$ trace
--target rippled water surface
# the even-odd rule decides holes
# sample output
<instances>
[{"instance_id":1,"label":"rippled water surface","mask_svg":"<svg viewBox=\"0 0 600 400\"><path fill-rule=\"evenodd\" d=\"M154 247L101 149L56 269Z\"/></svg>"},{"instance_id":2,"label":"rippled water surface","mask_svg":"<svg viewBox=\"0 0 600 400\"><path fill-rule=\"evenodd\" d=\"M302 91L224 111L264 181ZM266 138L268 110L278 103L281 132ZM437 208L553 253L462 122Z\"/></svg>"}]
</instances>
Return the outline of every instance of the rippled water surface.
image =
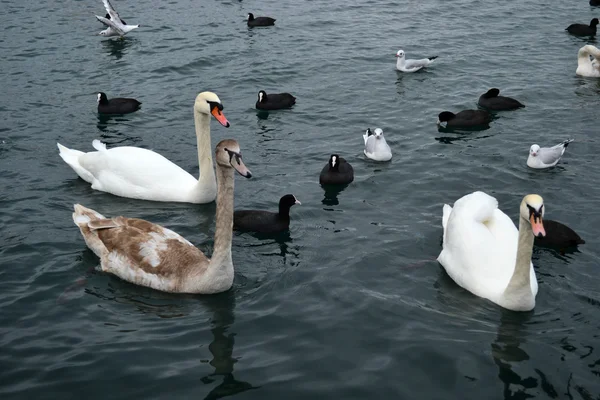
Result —
<instances>
[{"instance_id":1,"label":"rippled water surface","mask_svg":"<svg viewBox=\"0 0 600 400\"><path fill-rule=\"evenodd\" d=\"M125 21L143 25L120 42L96 36L103 26L93 16L105 14L101 1L1 1L0 188L0 397L6 398L129 398L344 399L600 399L599 195L598 132L600 80L575 76L577 49L590 41L565 34L564 27L600 15L586 0L557 2L409 1L265 1L113 0ZM256 176L250 180L236 179L236 207L274 209L281 195L293 192L303 204L293 208L290 235L270 239L235 233L233 244L235 283L231 291L215 296L170 295L135 286L96 270L98 259L89 251L71 217L73 203L81 203L109 216L125 215L144 218L176 230L210 255L212 251L215 206L134 201L92 190L59 157L55 142L88 152L96 137L111 145L151 147L195 175L198 170L192 110L195 95L209 89L221 96L231 128L212 123L212 143L231 136L240 142L246 164ZM476 189L492 194L515 221L522 195L534 192L544 196L547 217L567 223L588 242L569 253L535 248L533 258L540 287L534 312L510 313L456 286L435 260L441 249L441 207ZM522 110L499 114L488 130L466 134L438 132L435 122L439 111L475 108L478 96L493 86L528 105ZM354 165L355 181L340 193L325 193L318 183L318 172L334 151ZM569 137L576 138L558 167L546 171L529 170L525 163L530 144L552 145ZM361 135L367 127L382 127L395 154L391 163L377 164L364 160ZM134 97L143 102L142 110L126 116L100 119L95 111L98 90L112 97ZM298 99L295 108L259 116L253 107L259 90L292 92ZM395 71L395 53L400 47L411 57L440 56L427 71L403 75ZM250 30L244 22L247 12L277 17L276 27Z\"/></svg>"}]
</instances>

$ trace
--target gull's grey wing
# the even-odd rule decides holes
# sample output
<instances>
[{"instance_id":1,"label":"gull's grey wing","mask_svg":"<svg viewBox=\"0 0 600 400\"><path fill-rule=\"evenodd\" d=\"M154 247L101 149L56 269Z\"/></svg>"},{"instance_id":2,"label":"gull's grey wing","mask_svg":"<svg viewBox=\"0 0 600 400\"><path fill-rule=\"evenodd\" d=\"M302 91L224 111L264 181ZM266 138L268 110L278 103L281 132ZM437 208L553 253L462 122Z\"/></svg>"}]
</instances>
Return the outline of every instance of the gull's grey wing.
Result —
<instances>
[{"instance_id":1,"label":"gull's grey wing","mask_svg":"<svg viewBox=\"0 0 600 400\"><path fill-rule=\"evenodd\" d=\"M373 153L375 151L376 145L376 140L375 136L369 136L366 142L365 147L365 151L369 153Z\"/></svg>"},{"instance_id":2,"label":"gull's grey wing","mask_svg":"<svg viewBox=\"0 0 600 400\"><path fill-rule=\"evenodd\" d=\"M110 20L103 17L97 16L96 17L97 19L104 24L109 27L115 30L119 35L123 36L125 33L121 27L114 22L114 20Z\"/></svg>"},{"instance_id":3,"label":"gull's grey wing","mask_svg":"<svg viewBox=\"0 0 600 400\"><path fill-rule=\"evenodd\" d=\"M118 21L120 22L121 20L118 14L114 8L111 4L109 0L103 0L103 3L107 12L110 16L113 21Z\"/></svg>"},{"instance_id":4,"label":"gull's grey wing","mask_svg":"<svg viewBox=\"0 0 600 400\"><path fill-rule=\"evenodd\" d=\"M558 161L561 157L563 153L563 147L558 147L554 148L541 148L538 153L539 159L545 164L552 164Z\"/></svg>"},{"instance_id":5,"label":"gull's grey wing","mask_svg":"<svg viewBox=\"0 0 600 400\"><path fill-rule=\"evenodd\" d=\"M429 60L427 59L422 59L418 60L406 60L405 63L405 68L409 69L420 68L427 66L429 64Z\"/></svg>"}]
</instances>

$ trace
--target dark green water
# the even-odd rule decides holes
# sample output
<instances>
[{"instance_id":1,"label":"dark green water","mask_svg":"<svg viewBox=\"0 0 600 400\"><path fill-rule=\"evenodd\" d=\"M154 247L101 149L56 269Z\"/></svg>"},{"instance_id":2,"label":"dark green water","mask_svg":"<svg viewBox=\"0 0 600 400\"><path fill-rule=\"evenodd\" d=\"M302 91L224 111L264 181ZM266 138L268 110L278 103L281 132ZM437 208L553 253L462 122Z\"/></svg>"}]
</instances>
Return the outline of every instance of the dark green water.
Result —
<instances>
[{"instance_id":1,"label":"dark green water","mask_svg":"<svg viewBox=\"0 0 600 400\"><path fill-rule=\"evenodd\" d=\"M0 129L0 395L3 399L112 398L301 399L600 399L600 311L598 179L600 80L575 76L577 49L590 41L566 35L564 27L600 15L586 0L561 2L405 1L153 1L113 0L126 22L143 24L123 41L104 40L95 34L104 28L93 17L104 13L101 1L2 1ZM132 145L154 149L195 175L198 169L192 113L194 97L206 89L218 93L232 126L229 130L212 123L212 143L231 137L239 141L253 180L236 179L236 207L274 209L281 195L293 192L303 204L293 208L290 237L266 239L234 234L233 255L236 272L233 290L213 297L170 295L135 286L95 270L99 260L87 248L71 218L72 203L81 203L109 216L123 215L148 219L174 230L211 254L215 206L135 201L94 191L59 158L56 142L88 152L97 137L111 146ZM441 249L441 207L476 189L496 196L502 209L515 220L523 194L538 193L544 197L547 217L567 223L588 242L576 251L562 254L536 247L533 258L540 287L534 312L510 313L455 286L435 260ZM492 86L528 105L525 109L499 115L488 130L464 135L437 132L437 113L476 107L477 97ZM355 182L339 194L326 194L318 184L318 174L332 152L338 152L355 166ZM529 170L525 164L530 144L550 145L575 137L559 167L544 171ZM375 164L363 159L362 132L376 126L383 128L395 156L390 164ZM96 92L142 100L142 110L127 116L100 120L96 112ZM260 118L253 107L259 90L292 92L298 99L296 107ZM401 47L409 58L440 55L426 72L405 75L395 72L395 52ZM249 30L244 24L247 12L278 18L274 28Z\"/></svg>"}]
</instances>

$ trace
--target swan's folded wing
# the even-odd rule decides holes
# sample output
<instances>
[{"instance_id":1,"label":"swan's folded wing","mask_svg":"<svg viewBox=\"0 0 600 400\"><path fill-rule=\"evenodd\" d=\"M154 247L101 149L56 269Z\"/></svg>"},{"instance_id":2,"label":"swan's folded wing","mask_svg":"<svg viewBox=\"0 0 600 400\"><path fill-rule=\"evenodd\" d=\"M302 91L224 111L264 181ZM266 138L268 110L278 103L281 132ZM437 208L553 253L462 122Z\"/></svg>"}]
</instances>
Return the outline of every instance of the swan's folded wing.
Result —
<instances>
[{"instance_id":1,"label":"swan's folded wing","mask_svg":"<svg viewBox=\"0 0 600 400\"><path fill-rule=\"evenodd\" d=\"M110 20L100 16L96 16L97 19L104 24L109 27L113 29L120 35L124 35L125 33L121 27L119 26L120 24L113 22L115 20Z\"/></svg>"},{"instance_id":2,"label":"swan's folded wing","mask_svg":"<svg viewBox=\"0 0 600 400\"><path fill-rule=\"evenodd\" d=\"M205 255L188 241L176 233L159 225L141 219L117 217L112 219L117 226L113 228L102 229L95 232L106 248L107 252L102 258L102 269L118 276L127 281L140 285L148 286L162 291L175 292L180 291L185 282L185 278L193 274L202 273L199 269L206 269L208 265L208 260Z\"/></svg>"},{"instance_id":3,"label":"swan's folded wing","mask_svg":"<svg viewBox=\"0 0 600 400\"><path fill-rule=\"evenodd\" d=\"M93 188L121 196L136 198L155 198L193 188L199 181L187 172L158 153L145 149L134 147L122 146L103 151L90 152L79 157L79 164L94 177Z\"/></svg>"},{"instance_id":4,"label":"swan's folded wing","mask_svg":"<svg viewBox=\"0 0 600 400\"><path fill-rule=\"evenodd\" d=\"M453 279L460 285L482 297L488 296L481 288L500 288L504 282L504 288L513 271L506 273L506 262L512 262L513 270L516 257L516 249L518 232L509 217L497 209L497 203L496 199L482 192L475 192L456 201L448 219L445 234L445 242L440 261ZM443 261L451 262L451 265L444 265ZM471 286L473 282L477 282L476 287Z\"/></svg>"}]
</instances>

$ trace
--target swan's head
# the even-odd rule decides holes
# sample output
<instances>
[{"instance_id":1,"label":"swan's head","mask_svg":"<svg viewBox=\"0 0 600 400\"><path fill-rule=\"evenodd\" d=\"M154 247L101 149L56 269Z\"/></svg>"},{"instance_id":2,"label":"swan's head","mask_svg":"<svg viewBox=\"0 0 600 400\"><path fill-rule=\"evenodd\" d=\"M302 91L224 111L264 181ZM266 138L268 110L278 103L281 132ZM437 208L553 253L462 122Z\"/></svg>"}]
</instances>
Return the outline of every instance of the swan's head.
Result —
<instances>
[{"instance_id":1,"label":"swan's head","mask_svg":"<svg viewBox=\"0 0 600 400\"><path fill-rule=\"evenodd\" d=\"M254 20L255 17L254 17L253 13L248 13L247 18L248 21L250 21Z\"/></svg>"},{"instance_id":2,"label":"swan's head","mask_svg":"<svg viewBox=\"0 0 600 400\"><path fill-rule=\"evenodd\" d=\"M540 146L536 144L535 144L530 147L530 149L529 154L534 157L537 156L537 155L540 150Z\"/></svg>"},{"instance_id":3,"label":"swan's head","mask_svg":"<svg viewBox=\"0 0 600 400\"><path fill-rule=\"evenodd\" d=\"M599 23L599 19L597 18L593 18L590 23L590 27L594 27L598 25Z\"/></svg>"},{"instance_id":4,"label":"swan's head","mask_svg":"<svg viewBox=\"0 0 600 400\"><path fill-rule=\"evenodd\" d=\"M218 96L214 93L207 91L198 94L195 101L194 108L195 112L205 114L212 114L218 122L222 125L226 127L230 127L230 124L222 112L223 106Z\"/></svg>"},{"instance_id":5,"label":"swan's head","mask_svg":"<svg viewBox=\"0 0 600 400\"><path fill-rule=\"evenodd\" d=\"M339 165L339 155L335 154L332 154L330 157L328 164L330 169L337 169Z\"/></svg>"},{"instance_id":6,"label":"swan's head","mask_svg":"<svg viewBox=\"0 0 600 400\"><path fill-rule=\"evenodd\" d=\"M107 102L108 100L106 94L102 92L99 92L97 95L97 100L98 104L102 104Z\"/></svg>"},{"instance_id":7,"label":"swan's head","mask_svg":"<svg viewBox=\"0 0 600 400\"><path fill-rule=\"evenodd\" d=\"M259 103L266 102L267 100L267 94L264 90L260 90L258 94L258 101Z\"/></svg>"},{"instance_id":8,"label":"swan's head","mask_svg":"<svg viewBox=\"0 0 600 400\"><path fill-rule=\"evenodd\" d=\"M245 165L242 160L242 156L238 142L232 139L225 139L218 143L215 150L215 161L218 166L226 169L233 168L241 175L249 179L252 175L251 172Z\"/></svg>"},{"instance_id":9,"label":"swan's head","mask_svg":"<svg viewBox=\"0 0 600 400\"><path fill-rule=\"evenodd\" d=\"M405 52L402 50L398 50L396 54L396 57L399 58L404 58L405 56Z\"/></svg>"},{"instance_id":10,"label":"swan's head","mask_svg":"<svg viewBox=\"0 0 600 400\"><path fill-rule=\"evenodd\" d=\"M455 114L451 112L447 111L443 111L445 112L441 112L438 116L438 119L437 124L440 125L445 122L447 122L454 118L455 116Z\"/></svg>"},{"instance_id":11,"label":"swan's head","mask_svg":"<svg viewBox=\"0 0 600 400\"><path fill-rule=\"evenodd\" d=\"M545 212L543 200L541 196L534 194L525 195L520 207L520 217L530 222L534 236L541 237L546 235L543 223L543 217Z\"/></svg>"}]
</instances>

